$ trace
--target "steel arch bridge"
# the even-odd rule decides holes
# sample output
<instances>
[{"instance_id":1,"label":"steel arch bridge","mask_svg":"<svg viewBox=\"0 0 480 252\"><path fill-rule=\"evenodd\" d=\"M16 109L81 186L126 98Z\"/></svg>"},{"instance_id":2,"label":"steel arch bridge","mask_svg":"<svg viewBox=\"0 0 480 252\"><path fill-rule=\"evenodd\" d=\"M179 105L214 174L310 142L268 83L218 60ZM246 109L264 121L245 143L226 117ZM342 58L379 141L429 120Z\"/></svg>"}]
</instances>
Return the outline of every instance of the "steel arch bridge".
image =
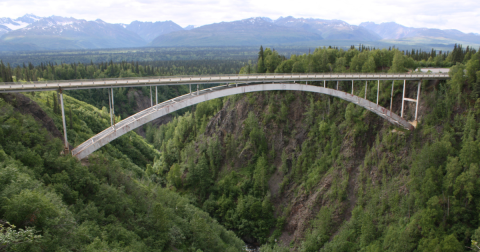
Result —
<instances>
[{"instance_id":1,"label":"steel arch bridge","mask_svg":"<svg viewBox=\"0 0 480 252\"><path fill-rule=\"evenodd\" d=\"M68 152L68 143L66 130L62 90L67 90L101 88L110 88L109 103L111 119L111 126L74 148L71 153L79 159L83 159L92 153L113 140L142 125L174 111L209 100L232 95L253 92L283 90L313 92L333 96L356 104L376 114L395 125L412 131L415 127L403 117L404 101L416 102L415 122L417 119L417 115L421 84L421 80L443 80L451 78L446 74L256 74L252 75L223 75L163 77L116 79L93 80L57 81L52 82L12 83L0 83L0 93L36 91L59 90L61 100L65 148ZM124 87L155 86L155 94L157 95L156 87L164 85L190 85L190 93L175 98L161 103L156 102L154 106L151 91L151 107L135 114L117 123L113 122L114 114L113 88ZM378 105L380 80L392 80L391 100L393 100L393 93L394 89L393 80L403 80L402 107L400 116L392 112L392 102L390 102L390 110ZM406 98L404 93L407 80L418 81L417 99ZM377 80L377 99L376 103L370 101L366 98L368 81ZM365 98L360 97L353 94L354 86L354 81L365 81ZM344 92L339 90L339 81L352 81L351 93ZM220 83L230 83L225 85L199 90L198 84L218 84ZM326 87L326 81L336 81L336 89ZM323 86L308 85L309 81L323 81ZM197 84L197 91L192 92L191 84ZM301 80L304 84L294 83Z\"/></svg>"}]
</instances>

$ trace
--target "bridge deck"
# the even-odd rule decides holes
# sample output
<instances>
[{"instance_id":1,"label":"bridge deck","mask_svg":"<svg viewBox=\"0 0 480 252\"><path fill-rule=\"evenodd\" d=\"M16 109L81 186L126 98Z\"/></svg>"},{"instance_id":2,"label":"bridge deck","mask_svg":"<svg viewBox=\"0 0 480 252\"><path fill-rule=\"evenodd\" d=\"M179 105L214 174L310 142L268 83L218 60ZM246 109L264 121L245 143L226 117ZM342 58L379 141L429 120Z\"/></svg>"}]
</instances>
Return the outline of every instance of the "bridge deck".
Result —
<instances>
[{"instance_id":1,"label":"bridge deck","mask_svg":"<svg viewBox=\"0 0 480 252\"><path fill-rule=\"evenodd\" d=\"M436 79L450 79L449 75L443 73L427 74L423 73L403 74L361 74L357 73L347 74L336 74L310 73L308 74L265 74L233 75L183 76L127 78L109 79L81 80L53 81L43 81L23 83L0 83L0 93L13 92L43 91L63 89L67 90L101 88L122 87L134 87L147 86L170 85L200 84L237 83L256 83L271 82L302 81L340 81L363 80L414 80L427 79L431 80Z\"/></svg>"},{"instance_id":2,"label":"bridge deck","mask_svg":"<svg viewBox=\"0 0 480 252\"><path fill-rule=\"evenodd\" d=\"M395 125L411 130L413 126L403 118L385 108L367 100L349 93L333 89L310 85L286 83L274 83L270 84L251 84L223 86L219 86L202 90L201 91L188 94L163 102L131 116L117 123L114 127L110 127L81 144L72 150L72 154L80 159L84 158L111 141L142 125L167 114L192 105L209 100L231 95L251 92L281 90L302 91L312 92L325 94L340 98L344 100L352 102L373 112Z\"/></svg>"}]
</instances>

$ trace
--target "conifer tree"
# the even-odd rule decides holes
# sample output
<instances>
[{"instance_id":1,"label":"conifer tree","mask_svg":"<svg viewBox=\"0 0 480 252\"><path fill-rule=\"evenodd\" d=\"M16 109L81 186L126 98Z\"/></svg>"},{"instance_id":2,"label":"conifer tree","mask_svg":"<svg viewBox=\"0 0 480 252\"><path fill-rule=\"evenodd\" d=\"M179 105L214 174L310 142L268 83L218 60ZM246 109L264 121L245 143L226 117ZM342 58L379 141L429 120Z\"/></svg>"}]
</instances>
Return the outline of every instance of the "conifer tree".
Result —
<instances>
[{"instance_id":1,"label":"conifer tree","mask_svg":"<svg viewBox=\"0 0 480 252\"><path fill-rule=\"evenodd\" d=\"M53 98L52 96L53 100L53 112L56 114L58 114L57 107L58 109L58 102L55 96L55 93L53 93Z\"/></svg>"},{"instance_id":2,"label":"conifer tree","mask_svg":"<svg viewBox=\"0 0 480 252\"><path fill-rule=\"evenodd\" d=\"M260 47L260 48L258 60L258 73L265 73L266 69L265 70L264 57L264 53L263 46Z\"/></svg>"}]
</instances>

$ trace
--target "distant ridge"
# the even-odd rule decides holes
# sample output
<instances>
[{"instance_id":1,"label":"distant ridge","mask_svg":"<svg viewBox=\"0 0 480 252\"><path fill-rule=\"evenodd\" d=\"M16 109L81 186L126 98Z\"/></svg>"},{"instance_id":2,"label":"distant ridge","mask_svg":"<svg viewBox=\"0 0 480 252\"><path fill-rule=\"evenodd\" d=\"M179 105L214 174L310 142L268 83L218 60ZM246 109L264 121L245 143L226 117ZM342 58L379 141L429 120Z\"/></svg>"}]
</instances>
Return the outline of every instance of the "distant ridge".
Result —
<instances>
[{"instance_id":1,"label":"distant ridge","mask_svg":"<svg viewBox=\"0 0 480 252\"><path fill-rule=\"evenodd\" d=\"M363 27L352 25L340 20L328 20L308 18L295 18L290 16L288 17L281 17L274 21L275 24L288 27L294 27L294 28L307 30L320 35L326 40L347 40L370 41L374 41L382 39L379 35L366 29Z\"/></svg>"},{"instance_id":2,"label":"distant ridge","mask_svg":"<svg viewBox=\"0 0 480 252\"><path fill-rule=\"evenodd\" d=\"M128 25L123 26L127 29L137 34L141 37L147 42L150 42L160 35L171 33L171 32L183 30L179 25L171 21L155 22L146 22L134 21Z\"/></svg>"},{"instance_id":3,"label":"distant ridge","mask_svg":"<svg viewBox=\"0 0 480 252\"><path fill-rule=\"evenodd\" d=\"M140 36L126 29L122 26L117 24L110 24L98 19L94 21L88 21L80 19L67 18L56 16L52 16L47 18L43 18L23 28L11 31L3 35L1 38L4 42L15 44L33 44L40 48L49 50L68 49L114 48L127 47L138 47L143 46L147 43Z\"/></svg>"},{"instance_id":4,"label":"distant ridge","mask_svg":"<svg viewBox=\"0 0 480 252\"><path fill-rule=\"evenodd\" d=\"M151 42L150 46L247 46L265 44L275 45L309 41L317 41L323 39L321 35L302 29L277 25L263 18L251 18L238 21L217 23L203 26L189 30L174 32L160 36Z\"/></svg>"},{"instance_id":5,"label":"distant ridge","mask_svg":"<svg viewBox=\"0 0 480 252\"><path fill-rule=\"evenodd\" d=\"M202 46L253 45L266 44L271 45L290 44L294 44L324 40L344 40L367 41L376 41L381 39L380 36L362 27L352 25L340 20L330 20L295 18L290 16L285 18L281 17L275 21L269 18L261 17L251 18L238 21L216 23L196 28L188 27L183 31L166 34L157 38L151 42L151 46Z\"/></svg>"},{"instance_id":6,"label":"distant ridge","mask_svg":"<svg viewBox=\"0 0 480 252\"><path fill-rule=\"evenodd\" d=\"M360 24L360 26L365 28L372 32L376 33L383 39L391 40L395 40L411 38L441 38L476 43L480 43L480 35L473 33L464 33L458 30L452 29L440 30L442 29L424 28L418 28L406 27L401 25L394 22L387 22L378 24L371 22L365 22Z\"/></svg>"},{"instance_id":7,"label":"distant ridge","mask_svg":"<svg viewBox=\"0 0 480 252\"><path fill-rule=\"evenodd\" d=\"M39 17L32 14L27 14L23 16L13 20L9 18L0 18L0 36L11 31L23 28L43 18Z\"/></svg>"},{"instance_id":8,"label":"distant ridge","mask_svg":"<svg viewBox=\"0 0 480 252\"><path fill-rule=\"evenodd\" d=\"M391 45L426 45L438 47L450 46L456 43L475 45L480 45L480 35L475 33L464 33L458 30L448 30L408 27L392 22L381 23L365 22L358 25L353 25L341 20L329 20L309 18L281 17L276 20L265 17L255 17L236 21L215 23L200 26L190 25L183 28L172 21L142 22L134 21L129 24L111 24L98 19L94 21L56 16L46 17L39 17L32 14L27 14L16 19L6 18L0 18L0 51L90 49L140 47L147 46L173 47L184 46L256 46L263 45L267 46L286 45L300 46L325 45L329 44L347 46L360 43L369 43L384 47Z\"/></svg>"}]
</instances>

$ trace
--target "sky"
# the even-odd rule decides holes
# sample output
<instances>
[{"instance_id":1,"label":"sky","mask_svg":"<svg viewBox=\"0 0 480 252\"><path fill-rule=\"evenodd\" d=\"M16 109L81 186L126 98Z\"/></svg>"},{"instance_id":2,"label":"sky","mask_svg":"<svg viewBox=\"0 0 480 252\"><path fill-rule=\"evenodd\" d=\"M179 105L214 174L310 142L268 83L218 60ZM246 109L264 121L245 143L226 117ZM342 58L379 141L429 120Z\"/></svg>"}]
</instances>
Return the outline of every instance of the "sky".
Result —
<instances>
[{"instance_id":1,"label":"sky","mask_svg":"<svg viewBox=\"0 0 480 252\"><path fill-rule=\"evenodd\" d=\"M332 1L304 0L285 1L279 0L139 0L0 0L0 17L16 18L28 13L43 17L54 15L59 16L90 20L101 19L110 23L129 23L134 20L143 21L161 21L170 20L182 26L193 25L199 26L218 22L239 20L254 17L268 17L274 19L281 17L292 16L298 18L340 19L354 25L369 21L377 23L386 22L395 22L410 27L419 27L449 29L457 29L463 32L469 32L480 33L480 5L477 0L448 1L444 0L368 0L356 1L336 0Z\"/></svg>"}]
</instances>

